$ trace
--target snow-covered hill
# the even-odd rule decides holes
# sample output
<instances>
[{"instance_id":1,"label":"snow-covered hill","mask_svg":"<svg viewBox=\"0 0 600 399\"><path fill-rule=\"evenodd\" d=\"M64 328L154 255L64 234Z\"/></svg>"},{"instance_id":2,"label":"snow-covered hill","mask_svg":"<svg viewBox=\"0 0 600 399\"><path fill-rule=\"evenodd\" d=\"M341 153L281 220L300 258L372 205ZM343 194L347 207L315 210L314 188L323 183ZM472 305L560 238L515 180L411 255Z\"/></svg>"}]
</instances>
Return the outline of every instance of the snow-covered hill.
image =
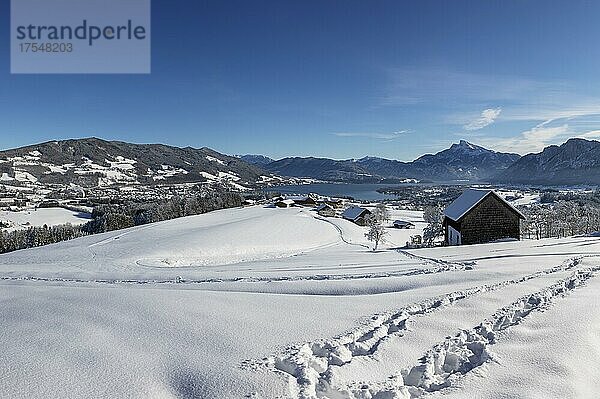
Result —
<instances>
[{"instance_id":1,"label":"snow-covered hill","mask_svg":"<svg viewBox=\"0 0 600 399\"><path fill-rule=\"evenodd\" d=\"M259 168L234 157L227 156L207 148L181 148L157 144L135 144L90 138L86 139L55 141L0 152L0 182L43 183L77 184L85 187L106 186L114 184L142 184L222 181L240 187L270 180L270 176Z\"/></svg>"},{"instance_id":2,"label":"snow-covered hill","mask_svg":"<svg viewBox=\"0 0 600 399\"><path fill-rule=\"evenodd\" d=\"M394 231L387 249L373 253L365 244L362 228L340 219L320 219L311 210L253 207L216 212L88 237L41 248L0 255L0 347L0 397L34 397L283 398L412 398L420 395L487 398L521 397L536 398L593 398L600 383L600 373L594 365L600 353L598 333L600 276L600 238L585 237L406 251L395 248L411 231ZM419 221L419 214L399 214L395 216Z\"/></svg>"},{"instance_id":3,"label":"snow-covered hill","mask_svg":"<svg viewBox=\"0 0 600 399\"><path fill-rule=\"evenodd\" d=\"M9 211L0 211L0 222L5 226L5 230L9 231L14 230L25 229L31 227L53 226L65 224L80 225L89 222L91 218L91 214L89 213L69 210L64 208L40 208L38 209L29 209L17 212Z\"/></svg>"}]
</instances>

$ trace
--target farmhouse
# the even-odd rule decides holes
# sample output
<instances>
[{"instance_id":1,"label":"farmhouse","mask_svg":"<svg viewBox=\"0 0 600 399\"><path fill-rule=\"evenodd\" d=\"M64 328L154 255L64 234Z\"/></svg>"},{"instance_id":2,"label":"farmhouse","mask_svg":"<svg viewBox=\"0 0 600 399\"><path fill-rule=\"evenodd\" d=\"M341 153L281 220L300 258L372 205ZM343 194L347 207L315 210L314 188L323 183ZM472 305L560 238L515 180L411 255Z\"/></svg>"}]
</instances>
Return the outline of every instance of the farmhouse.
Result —
<instances>
[{"instance_id":1,"label":"farmhouse","mask_svg":"<svg viewBox=\"0 0 600 399\"><path fill-rule=\"evenodd\" d=\"M345 210L342 214L342 218L353 222L361 226L365 226L367 223L368 217L372 214L368 209L361 207L354 206Z\"/></svg>"},{"instance_id":2,"label":"farmhouse","mask_svg":"<svg viewBox=\"0 0 600 399\"><path fill-rule=\"evenodd\" d=\"M333 217L337 214L336 213L335 209L329 205L325 203L321 203L316 209L317 213L321 216L328 217Z\"/></svg>"},{"instance_id":3,"label":"farmhouse","mask_svg":"<svg viewBox=\"0 0 600 399\"><path fill-rule=\"evenodd\" d=\"M323 202L328 205L334 208L339 208L343 207L344 203L345 202L341 199L337 198L326 198Z\"/></svg>"},{"instance_id":4,"label":"farmhouse","mask_svg":"<svg viewBox=\"0 0 600 399\"><path fill-rule=\"evenodd\" d=\"M445 235L445 244L450 245L463 245L483 243L504 239L520 239L520 220L525 218L522 213L512 206L492 190L481 190L469 189L448 206L444 212L444 219L443 224Z\"/></svg>"},{"instance_id":5,"label":"farmhouse","mask_svg":"<svg viewBox=\"0 0 600 399\"><path fill-rule=\"evenodd\" d=\"M274 203L275 207L282 208L287 208L292 207L296 204L295 203L293 200L289 199L281 199L283 200L279 200Z\"/></svg>"},{"instance_id":6,"label":"farmhouse","mask_svg":"<svg viewBox=\"0 0 600 399\"><path fill-rule=\"evenodd\" d=\"M415 225L412 223L408 221L399 220L395 220L393 223L393 227L399 229L411 229L415 228Z\"/></svg>"},{"instance_id":7,"label":"farmhouse","mask_svg":"<svg viewBox=\"0 0 600 399\"><path fill-rule=\"evenodd\" d=\"M313 207L316 205L316 201L314 199L311 195L307 195L305 196L286 196L285 198L286 200L290 200L294 202L294 204L301 206Z\"/></svg>"}]
</instances>

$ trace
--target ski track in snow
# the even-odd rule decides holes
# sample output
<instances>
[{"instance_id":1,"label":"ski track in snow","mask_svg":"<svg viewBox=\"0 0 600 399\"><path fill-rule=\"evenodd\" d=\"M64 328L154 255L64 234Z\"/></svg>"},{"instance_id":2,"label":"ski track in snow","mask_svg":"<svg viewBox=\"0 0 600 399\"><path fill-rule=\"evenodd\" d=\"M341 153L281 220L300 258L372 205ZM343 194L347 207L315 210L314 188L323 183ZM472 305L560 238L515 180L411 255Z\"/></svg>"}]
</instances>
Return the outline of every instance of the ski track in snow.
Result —
<instances>
[{"instance_id":1,"label":"ski track in snow","mask_svg":"<svg viewBox=\"0 0 600 399\"><path fill-rule=\"evenodd\" d=\"M86 284L185 284L192 285L226 283L258 283L281 282L322 281L335 281L369 279L396 277L407 277L457 271L473 271L476 262L452 262L418 256L403 250L396 250L405 257L433 266L428 268L406 269L367 273L353 274L349 273L323 274L316 274L293 276L247 277L187 279L178 276L174 278L160 279L85 279L58 277L24 276L0 276L0 281L21 281L40 282ZM121 238L132 232L127 232L105 239L88 246L92 255L92 259L96 258L96 253L90 249ZM149 267L137 261L136 265L143 268L165 269L165 267ZM340 230L340 236L344 242L353 245L364 246L361 244L353 244L345 241ZM187 266L180 269L196 268L196 266ZM222 265L211 265L211 267L224 266ZM321 248L313 248L308 252ZM312 270L310 267L302 270ZM335 224L328 222L334 226L339 229ZM287 268L282 271L289 271ZM332 246L328 244L324 247Z\"/></svg>"},{"instance_id":2,"label":"ski track in snow","mask_svg":"<svg viewBox=\"0 0 600 399\"><path fill-rule=\"evenodd\" d=\"M354 243L345 238L343 234L343 229L342 231L341 227L329 220L323 217L317 216L311 214L311 216L315 219L329 224L333 226L338 232L340 238L342 242L349 245L361 247L369 249L370 247L367 245L358 243Z\"/></svg>"},{"instance_id":3,"label":"ski track in snow","mask_svg":"<svg viewBox=\"0 0 600 399\"><path fill-rule=\"evenodd\" d=\"M467 268L472 267L476 264L476 261L456 262L447 261L439 259L425 257L417 255L402 249L396 250L403 255L409 258L417 260L422 262L439 266L443 267L447 267L453 265L460 264Z\"/></svg>"},{"instance_id":4,"label":"ski track in snow","mask_svg":"<svg viewBox=\"0 0 600 399\"><path fill-rule=\"evenodd\" d=\"M228 278L186 279L178 277L173 279L150 279L146 280L138 279L85 279L54 277L18 276L0 276L0 281L21 281L44 282L70 283L123 284L186 284L190 285L220 283L248 283L283 282L318 281L325 281L352 280L412 276L434 274L455 271L468 271L474 269L470 264L456 263L448 263L437 267L409 270L356 274L320 274L300 276L247 277Z\"/></svg>"},{"instance_id":5,"label":"ski track in snow","mask_svg":"<svg viewBox=\"0 0 600 399\"><path fill-rule=\"evenodd\" d=\"M595 255L584 255L568 259L560 265L515 279L455 292L404 307L399 310L373 316L369 323L337 338L294 346L287 349L283 355L267 357L261 360L247 360L242 363L241 368L255 370L268 369L290 378L290 394L300 399L328 398L333 399L408 399L451 386L456 378L483 364L491 358L486 346L495 344L496 333L519 323L533 311L544 309L555 299L582 285L600 270L600 266L589 269L576 270L584 258L598 257ZM503 308L471 330L465 330L437 345L422 358L420 364L388 378L385 382L371 385L357 383L341 387L335 386L335 368L350 363L354 357L374 355L382 341L393 335L401 335L407 328L407 321L412 317L427 314L474 295L504 288L550 274L574 270L572 275L540 291L526 296Z\"/></svg>"}]
</instances>

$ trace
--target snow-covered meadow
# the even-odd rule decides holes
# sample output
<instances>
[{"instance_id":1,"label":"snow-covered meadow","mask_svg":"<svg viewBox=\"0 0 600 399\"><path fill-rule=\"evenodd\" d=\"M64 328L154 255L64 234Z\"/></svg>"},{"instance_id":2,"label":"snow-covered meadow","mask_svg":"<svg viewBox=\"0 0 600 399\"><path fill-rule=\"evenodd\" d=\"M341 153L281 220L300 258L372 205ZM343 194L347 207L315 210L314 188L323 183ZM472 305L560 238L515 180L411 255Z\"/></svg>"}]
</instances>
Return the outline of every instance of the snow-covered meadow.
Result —
<instances>
[{"instance_id":1,"label":"snow-covered meadow","mask_svg":"<svg viewBox=\"0 0 600 399\"><path fill-rule=\"evenodd\" d=\"M79 212L70 210L57 207L59 208L48 208L28 209L17 211L0 211L0 221L7 226L6 231L25 229L31 227L52 226L70 223L73 225L79 225L84 224L90 221L91 217L91 213Z\"/></svg>"},{"instance_id":2,"label":"snow-covered meadow","mask_svg":"<svg viewBox=\"0 0 600 399\"><path fill-rule=\"evenodd\" d=\"M383 251L372 252L364 236L365 229L338 218L321 218L307 208L274 209L259 206L221 211L78 239L58 244L0 255L0 396L15 398L43 397L60 398L102 397L121 398L368 398L375 399L423 397L526 398L595 398L600 376L595 364L600 355L600 237L588 237L500 243L463 247L405 250L399 248L423 227L420 214L396 210L392 217L416 222L416 230L393 230Z\"/></svg>"}]
</instances>

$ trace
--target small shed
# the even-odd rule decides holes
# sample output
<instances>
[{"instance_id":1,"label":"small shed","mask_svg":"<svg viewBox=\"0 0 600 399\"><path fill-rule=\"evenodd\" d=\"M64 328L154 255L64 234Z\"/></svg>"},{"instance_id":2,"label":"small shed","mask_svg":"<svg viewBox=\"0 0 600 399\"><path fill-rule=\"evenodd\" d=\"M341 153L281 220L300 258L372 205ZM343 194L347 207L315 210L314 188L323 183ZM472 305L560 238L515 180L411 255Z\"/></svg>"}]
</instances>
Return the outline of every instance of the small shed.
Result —
<instances>
[{"instance_id":1,"label":"small shed","mask_svg":"<svg viewBox=\"0 0 600 399\"><path fill-rule=\"evenodd\" d=\"M342 218L353 222L361 226L365 226L371 213L368 209L362 207L354 206L346 209L342 214Z\"/></svg>"},{"instance_id":2,"label":"small shed","mask_svg":"<svg viewBox=\"0 0 600 399\"><path fill-rule=\"evenodd\" d=\"M463 245L485 243L505 239L520 239L520 221L525 218L523 214L492 190L484 190L468 189L444 210L444 219L443 224L445 236L445 244L450 245Z\"/></svg>"},{"instance_id":3,"label":"small shed","mask_svg":"<svg viewBox=\"0 0 600 399\"><path fill-rule=\"evenodd\" d=\"M408 221L399 220L395 220L393 223L393 227L399 229L411 229L415 228L415 225L412 223Z\"/></svg>"}]
</instances>

